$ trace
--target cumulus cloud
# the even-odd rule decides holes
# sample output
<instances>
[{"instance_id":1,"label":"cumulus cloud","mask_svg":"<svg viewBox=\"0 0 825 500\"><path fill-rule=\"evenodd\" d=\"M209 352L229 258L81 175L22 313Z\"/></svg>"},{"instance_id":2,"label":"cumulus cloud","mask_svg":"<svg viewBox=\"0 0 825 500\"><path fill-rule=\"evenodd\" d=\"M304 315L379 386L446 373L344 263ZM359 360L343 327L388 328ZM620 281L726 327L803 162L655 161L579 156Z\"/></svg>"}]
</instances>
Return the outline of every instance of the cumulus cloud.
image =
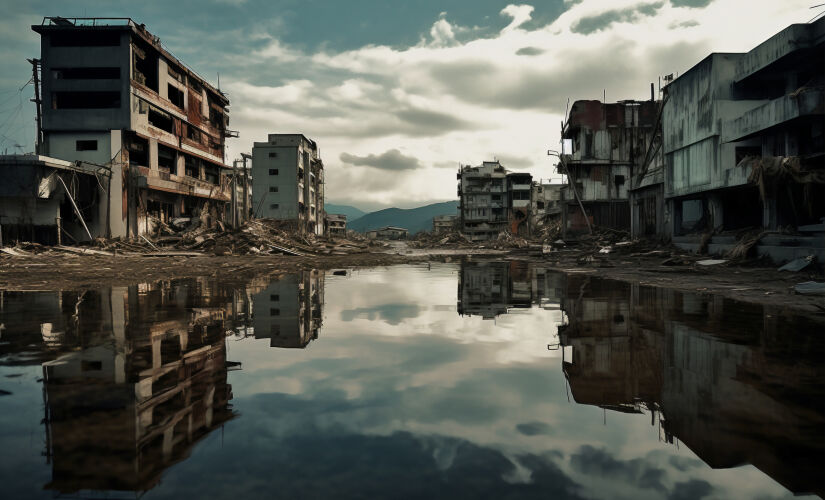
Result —
<instances>
[{"instance_id":1,"label":"cumulus cloud","mask_svg":"<svg viewBox=\"0 0 825 500\"><path fill-rule=\"evenodd\" d=\"M340 156L341 161L354 165L374 167L379 169L396 171L420 168L420 164L417 158L403 155L398 149L391 149L379 155L358 156L343 152Z\"/></svg>"},{"instance_id":2,"label":"cumulus cloud","mask_svg":"<svg viewBox=\"0 0 825 500\"><path fill-rule=\"evenodd\" d=\"M743 51L752 48L790 23L804 21L805 1L780 2L757 0L744 12L735 0L596 0L581 2L567 0L559 17L540 26L533 23L533 6L510 4L499 12L511 21L497 33L462 28L443 13L435 17L416 44L408 46L370 45L344 51L327 46L311 53L270 38L253 53L254 71L245 71L230 88L233 126L240 129L243 137L236 149L242 151L268 132L303 132L320 142L327 167L327 196L335 199L392 206L455 199L455 182L451 170L457 162L476 163L496 157L509 160L509 168L528 170L534 177L547 179L555 175L545 152L558 144L559 127L568 99L601 99L605 93L608 101L649 98L649 83L657 81L659 75L685 71L713 51ZM346 162L343 158L353 159L355 151L394 151L415 151L416 168L386 169ZM743 21L733 26L726 20L735 15ZM685 19L685 7L700 7L690 9L690 19ZM396 176L413 172L400 183ZM350 195L353 189L360 193L356 200Z\"/></svg>"}]
</instances>

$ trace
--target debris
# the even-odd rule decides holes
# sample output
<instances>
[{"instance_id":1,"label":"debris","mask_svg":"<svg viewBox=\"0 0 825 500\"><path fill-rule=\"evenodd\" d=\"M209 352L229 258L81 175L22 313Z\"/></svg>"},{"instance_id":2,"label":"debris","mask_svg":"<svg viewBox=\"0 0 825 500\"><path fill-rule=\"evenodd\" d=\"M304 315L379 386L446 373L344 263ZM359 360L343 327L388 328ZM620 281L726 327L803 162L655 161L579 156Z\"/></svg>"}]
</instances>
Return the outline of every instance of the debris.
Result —
<instances>
[{"instance_id":1,"label":"debris","mask_svg":"<svg viewBox=\"0 0 825 500\"><path fill-rule=\"evenodd\" d=\"M704 266L709 266L722 264L726 262L728 262L728 260L720 259L707 259L705 260L701 260L696 262L696 264Z\"/></svg>"},{"instance_id":2,"label":"debris","mask_svg":"<svg viewBox=\"0 0 825 500\"><path fill-rule=\"evenodd\" d=\"M599 252L601 254L608 254L612 251L612 247L608 246L600 249Z\"/></svg>"},{"instance_id":3,"label":"debris","mask_svg":"<svg viewBox=\"0 0 825 500\"><path fill-rule=\"evenodd\" d=\"M778 271L784 271L797 272L805 268L812 263L814 259L813 254L808 256L804 257L793 260L787 263L778 269Z\"/></svg>"},{"instance_id":4,"label":"debris","mask_svg":"<svg viewBox=\"0 0 825 500\"><path fill-rule=\"evenodd\" d=\"M809 281L798 284L794 287L795 292L799 294L808 295L825 295L825 283L820 283L812 281Z\"/></svg>"}]
</instances>

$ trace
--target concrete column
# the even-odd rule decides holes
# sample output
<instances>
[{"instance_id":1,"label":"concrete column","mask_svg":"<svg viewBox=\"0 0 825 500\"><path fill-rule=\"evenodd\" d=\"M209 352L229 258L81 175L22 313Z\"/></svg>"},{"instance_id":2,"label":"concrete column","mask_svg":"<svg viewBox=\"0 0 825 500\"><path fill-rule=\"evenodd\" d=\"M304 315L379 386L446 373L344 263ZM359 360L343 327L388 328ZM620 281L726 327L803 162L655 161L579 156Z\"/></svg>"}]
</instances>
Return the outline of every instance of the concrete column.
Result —
<instances>
[{"instance_id":1,"label":"concrete column","mask_svg":"<svg viewBox=\"0 0 825 500\"><path fill-rule=\"evenodd\" d=\"M176 172L175 172L177 176L181 177L185 176L185 158L183 154L177 154L176 159Z\"/></svg>"},{"instance_id":2,"label":"concrete column","mask_svg":"<svg viewBox=\"0 0 825 500\"><path fill-rule=\"evenodd\" d=\"M724 219L723 202L722 198L719 194L711 192L707 196L707 208L710 218L709 225L710 225L709 229L714 229L723 224Z\"/></svg>"},{"instance_id":3,"label":"concrete column","mask_svg":"<svg viewBox=\"0 0 825 500\"><path fill-rule=\"evenodd\" d=\"M108 215L108 226L106 229L110 237L126 237L126 219L124 207L124 186L123 182L124 170L128 170L128 154L123 150L122 131L113 129L110 133L111 148L110 150L113 154L113 159L111 163L111 177L109 181L108 206L108 214L104 214L102 220L104 225Z\"/></svg>"},{"instance_id":4,"label":"concrete column","mask_svg":"<svg viewBox=\"0 0 825 500\"><path fill-rule=\"evenodd\" d=\"M154 138L150 138L148 141L148 149L149 147L148 156L148 160L150 169L154 170L158 170L158 141Z\"/></svg>"}]
</instances>

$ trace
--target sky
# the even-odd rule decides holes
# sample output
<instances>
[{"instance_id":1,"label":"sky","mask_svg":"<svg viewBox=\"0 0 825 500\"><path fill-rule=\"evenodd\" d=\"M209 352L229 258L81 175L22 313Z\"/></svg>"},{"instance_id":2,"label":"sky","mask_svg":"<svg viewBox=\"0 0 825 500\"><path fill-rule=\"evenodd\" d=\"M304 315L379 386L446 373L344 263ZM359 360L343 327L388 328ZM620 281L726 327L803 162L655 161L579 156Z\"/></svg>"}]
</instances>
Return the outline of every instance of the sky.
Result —
<instances>
[{"instance_id":1,"label":"sky","mask_svg":"<svg viewBox=\"0 0 825 500\"><path fill-rule=\"evenodd\" d=\"M748 51L789 24L808 22L816 13L815 0L544 0L518 4L488 0L423 0L412 2L365 0L272 0L84 1L0 0L4 13L0 27L0 153L33 151L34 111L32 104L31 68L25 59L39 55L39 38L30 28L45 16L131 17L160 38L168 49L206 79L219 86L230 97L230 127L241 135L228 141L228 162L251 149L253 141L265 141L268 133L302 133L318 142L326 171L326 202L352 205L367 211L393 206L407 208L456 198L457 166L498 159L509 170L530 172L536 180L559 179L547 149L558 149L560 126L569 103L579 99L650 99L650 84L664 75L682 73L711 53Z\"/></svg>"}]
</instances>

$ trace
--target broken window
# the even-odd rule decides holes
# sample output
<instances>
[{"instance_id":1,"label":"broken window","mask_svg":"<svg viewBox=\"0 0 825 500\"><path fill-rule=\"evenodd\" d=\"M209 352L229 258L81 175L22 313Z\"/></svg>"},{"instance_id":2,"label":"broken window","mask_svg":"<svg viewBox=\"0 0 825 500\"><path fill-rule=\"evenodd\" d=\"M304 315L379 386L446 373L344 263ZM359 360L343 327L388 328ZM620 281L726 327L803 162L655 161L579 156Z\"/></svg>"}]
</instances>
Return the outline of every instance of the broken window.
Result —
<instances>
[{"instance_id":1,"label":"broken window","mask_svg":"<svg viewBox=\"0 0 825 500\"><path fill-rule=\"evenodd\" d=\"M97 140L76 140L76 151L97 151L98 147L97 144Z\"/></svg>"},{"instance_id":2,"label":"broken window","mask_svg":"<svg viewBox=\"0 0 825 500\"><path fill-rule=\"evenodd\" d=\"M625 176L623 175L617 175L615 176L614 177L614 183L617 187L625 184Z\"/></svg>"},{"instance_id":3,"label":"broken window","mask_svg":"<svg viewBox=\"0 0 825 500\"><path fill-rule=\"evenodd\" d=\"M55 33L50 36L50 44L54 47L79 47L102 46L116 46L120 45L120 33L103 31L85 32L78 29L59 33Z\"/></svg>"},{"instance_id":4,"label":"broken window","mask_svg":"<svg viewBox=\"0 0 825 500\"><path fill-rule=\"evenodd\" d=\"M148 150L148 141L137 136L133 136L128 140L127 147L129 158L129 164L132 166L148 166L148 158L147 154Z\"/></svg>"},{"instance_id":5,"label":"broken window","mask_svg":"<svg viewBox=\"0 0 825 500\"><path fill-rule=\"evenodd\" d=\"M200 161L198 159L188 155L184 155L185 169L185 175L189 177L195 178L199 178L199 165Z\"/></svg>"},{"instance_id":6,"label":"broken window","mask_svg":"<svg viewBox=\"0 0 825 500\"><path fill-rule=\"evenodd\" d=\"M120 79L120 68L116 67L86 67L84 68L52 68L52 74L55 79Z\"/></svg>"},{"instance_id":7,"label":"broken window","mask_svg":"<svg viewBox=\"0 0 825 500\"><path fill-rule=\"evenodd\" d=\"M136 44L132 44L132 49L133 59L132 63L133 67L133 79L137 82L158 93L158 55L153 49L140 47Z\"/></svg>"},{"instance_id":8,"label":"broken window","mask_svg":"<svg viewBox=\"0 0 825 500\"><path fill-rule=\"evenodd\" d=\"M171 172L176 170L175 166L176 160L176 151L168 147L162 145L158 145L158 168L167 172Z\"/></svg>"},{"instance_id":9,"label":"broken window","mask_svg":"<svg viewBox=\"0 0 825 500\"><path fill-rule=\"evenodd\" d=\"M194 141L199 142L200 142L201 134L199 130L193 126L191 125L187 125L187 138Z\"/></svg>"},{"instance_id":10,"label":"broken window","mask_svg":"<svg viewBox=\"0 0 825 500\"><path fill-rule=\"evenodd\" d=\"M153 107L150 107L148 117L149 124L155 127L170 133L173 133L174 129L173 121L171 115L168 114Z\"/></svg>"},{"instance_id":11,"label":"broken window","mask_svg":"<svg viewBox=\"0 0 825 500\"><path fill-rule=\"evenodd\" d=\"M540 210L545 208L545 206L544 202L540 201L538 202L537 203L537 208L540 209Z\"/></svg>"},{"instance_id":12,"label":"broken window","mask_svg":"<svg viewBox=\"0 0 825 500\"><path fill-rule=\"evenodd\" d=\"M276 308L271 308L270 311L270 315L272 316L276 316L280 315L280 309Z\"/></svg>"},{"instance_id":13,"label":"broken window","mask_svg":"<svg viewBox=\"0 0 825 500\"><path fill-rule=\"evenodd\" d=\"M167 61L167 71L169 75L174 79L182 83L184 82L184 78L182 74L182 71L171 63Z\"/></svg>"},{"instance_id":14,"label":"broken window","mask_svg":"<svg viewBox=\"0 0 825 500\"><path fill-rule=\"evenodd\" d=\"M735 162L737 165L744 159L749 156L761 156L761 146L741 146L735 148Z\"/></svg>"},{"instance_id":15,"label":"broken window","mask_svg":"<svg viewBox=\"0 0 825 500\"><path fill-rule=\"evenodd\" d=\"M269 175L279 175L279 169L269 169Z\"/></svg>"},{"instance_id":16,"label":"broken window","mask_svg":"<svg viewBox=\"0 0 825 500\"><path fill-rule=\"evenodd\" d=\"M121 104L120 96L120 92L114 91L74 91L70 92L56 92L52 94L52 109L104 109L119 108Z\"/></svg>"},{"instance_id":17,"label":"broken window","mask_svg":"<svg viewBox=\"0 0 825 500\"><path fill-rule=\"evenodd\" d=\"M170 84L167 84L168 98L169 101L180 109L184 109L184 93L176 87Z\"/></svg>"},{"instance_id":18,"label":"broken window","mask_svg":"<svg viewBox=\"0 0 825 500\"><path fill-rule=\"evenodd\" d=\"M219 178L220 176L218 167L208 164L205 167L205 180L213 184L219 184Z\"/></svg>"},{"instance_id":19,"label":"broken window","mask_svg":"<svg viewBox=\"0 0 825 500\"><path fill-rule=\"evenodd\" d=\"M278 192L278 186L270 186L269 188L269 192L272 193Z\"/></svg>"},{"instance_id":20,"label":"broken window","mask_svg":"<svg viewBox=\"0 0 825 500\"><path fill-rule=\"evenodd\" d=\"M270 296L270 300L274 302L278 302L280 299L279 294L271 294Z\"/></svg>"}]
</instances>

